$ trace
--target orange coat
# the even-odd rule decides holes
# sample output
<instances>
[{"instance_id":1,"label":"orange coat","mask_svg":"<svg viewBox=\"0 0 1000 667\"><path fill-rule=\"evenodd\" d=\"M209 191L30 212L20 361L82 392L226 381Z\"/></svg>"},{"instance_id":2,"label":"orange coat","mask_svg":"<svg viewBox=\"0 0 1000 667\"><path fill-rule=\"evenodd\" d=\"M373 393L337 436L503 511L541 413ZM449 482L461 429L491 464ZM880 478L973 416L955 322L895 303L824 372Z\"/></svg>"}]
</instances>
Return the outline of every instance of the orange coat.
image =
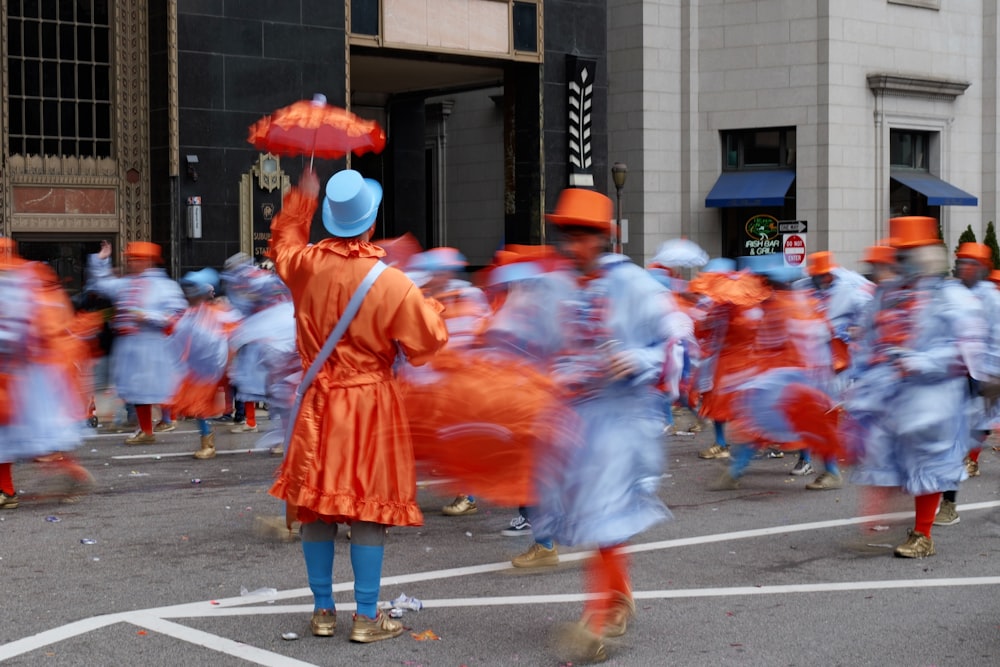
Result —
<instances>
[{"instance_id":1,"label":"orange coat","mask_svg":"<svg viewBox=\"0 0 1000 667\"><path fill-rule=\"evenodd\" d=\"M375 282L345 334L302 399L287 452L271 494L299 508L299 520L366 521L387 525L422 525L423 518L416 502L416 473L410 433L397 382L391 371L399 348L413 365L421 365L448 341L446 328L435 302L424 299L419 288L399 270L389 266ZM384 250L364 241L330 238L308 246L310 226L317 203L294 188L285 198L283 208L272 223L271 254L277 272L291 290L296 312L297 345L305 370L310 367L360 283Z\"/></svg>"}]
</instances>

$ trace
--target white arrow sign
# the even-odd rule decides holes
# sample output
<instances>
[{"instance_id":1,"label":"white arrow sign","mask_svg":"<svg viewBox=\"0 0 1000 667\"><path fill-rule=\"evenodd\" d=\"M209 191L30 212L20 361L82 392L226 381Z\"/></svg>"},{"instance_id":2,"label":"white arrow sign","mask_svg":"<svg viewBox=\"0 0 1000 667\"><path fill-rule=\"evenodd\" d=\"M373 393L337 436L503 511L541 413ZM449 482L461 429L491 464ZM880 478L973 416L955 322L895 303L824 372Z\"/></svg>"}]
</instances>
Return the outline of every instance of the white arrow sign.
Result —
<instances>
[{"instance_id":1,"label":"white arrow sign","mask_svg":"<svg viewBox=\"0 0 1000 667\"><path fill-rule=\"evenodd\" d=\"M807 222L799 220L800 221L779 221L778 223L779 233L785 234L788 233L804 233L807 229Z\"/></svg>"}]
</instances>

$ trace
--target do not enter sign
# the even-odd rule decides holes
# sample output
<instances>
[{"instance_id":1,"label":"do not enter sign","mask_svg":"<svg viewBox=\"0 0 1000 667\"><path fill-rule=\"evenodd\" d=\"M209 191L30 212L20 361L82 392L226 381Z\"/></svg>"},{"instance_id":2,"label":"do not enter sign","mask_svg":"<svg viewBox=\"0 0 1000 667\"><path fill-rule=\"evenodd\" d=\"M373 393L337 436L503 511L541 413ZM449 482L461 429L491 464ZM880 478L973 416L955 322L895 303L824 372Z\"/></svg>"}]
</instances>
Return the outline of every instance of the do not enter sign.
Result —
<instances>
[{"instance_id":1,"label":"do not enter sign","mask_svg":"<svg viewBox=\"0 0 1000 667\"><path fill-rule=\"evenodd\" d=\"M801 234L784 234L783 251L785 262L788 266L802 266L804 262L806 254L806 247L805 236Z\"/></svg>"}]
</instances>

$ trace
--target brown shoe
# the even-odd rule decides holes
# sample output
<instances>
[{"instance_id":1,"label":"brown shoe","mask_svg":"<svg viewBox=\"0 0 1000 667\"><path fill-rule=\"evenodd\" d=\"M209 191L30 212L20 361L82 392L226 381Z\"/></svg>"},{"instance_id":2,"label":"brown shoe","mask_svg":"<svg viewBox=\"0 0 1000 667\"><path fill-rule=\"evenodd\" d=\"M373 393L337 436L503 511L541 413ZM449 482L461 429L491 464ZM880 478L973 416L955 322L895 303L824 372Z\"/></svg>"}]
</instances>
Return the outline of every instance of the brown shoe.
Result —
<instances>
[{"instance_id":1,"label":"brown shoe","mask_svg":"<svg viewBox=\"0 0 1000 667\"><path fill-rule=\"evenodd\" d=\"M351 642L370 643L397 637L403 633L404 629L401 623L391 619L379 610L374 620L362 615L354 614L352 627L349 638Z\"/></svg>"},{"instance_id":2,"label":"brown shoe","mask_svg":"<svg viewBox=\"0 0 1000 667\"><path fill-rule=\"evenodd\" d=\"M549 549L536 542L531 545L527 551L513 558L511 562L514 567L519 568L531 568L553 566L559 564L559 558L557 549L555 545Z\"/></svg>"},{"instance_id":3,"label":"brown shoe","mask_svg":"<svg viewBox=\"0 0 1000 667\"><path fill-rule=\"evenodd\" d=\"M822 472L815 480L804 487L809 490L833 490L843 488L843 481L841 475L835 475L829 472Z\"/></svg>"},{"instance_id":4,"label":"brown shoe","mask_svg":"<svg viewBox=\"0 0 1000 667\"><path fill-rule=\"evenodd\" d=\"M214 442L214 433L209 434L201 437L201 448L193 454L194 458L202 460L213 459L216 455L216 450Z\"/></svg>"},{"instance_id":5,"label":"brown shoe","mask_svg":"<svg viewBox=\"0 0 1000 667\"><path fill-rule=\"evenodd\" d=\"M175 423L171 422L159 421L154 427L154 432L167 432L174 431L176 427Z\"/></svg>"},{"instance_id":6,"label":"brown shoe","mask_svg":"<svg viewBox=\"0 0 1000 667\"><path fill-rule=\"evenodd\" d=\"M141 430L139 430L123 442L127 445L135 445L150 444L155 442L155 436L151 433L148 434Z\"/></svg>"},{"instance_id":7,"label":"brown shoe","mask_svg":"<svg viewBox=\"0 0 1000 667\"><path fill-rule=\"evenodd\" d=\"M333 636L335 632L337 623L336 612L334 609L320 609L314 611L311 619L310 626L313 636L322 637L326 637Z\"/></svg>"},{"instance_id":8,"label":"brown shoe","mask_svg":"<svg viewBox=\"0 0 1000 667\"><path fill-rule=\"evenodd\" d=\"M894 556L905 558L922 558L935 555L935 550L933 542L931 538L918 531L909 530L909 539L903 544L896 547L894 551Z\"/></svg>"}]
</instances>

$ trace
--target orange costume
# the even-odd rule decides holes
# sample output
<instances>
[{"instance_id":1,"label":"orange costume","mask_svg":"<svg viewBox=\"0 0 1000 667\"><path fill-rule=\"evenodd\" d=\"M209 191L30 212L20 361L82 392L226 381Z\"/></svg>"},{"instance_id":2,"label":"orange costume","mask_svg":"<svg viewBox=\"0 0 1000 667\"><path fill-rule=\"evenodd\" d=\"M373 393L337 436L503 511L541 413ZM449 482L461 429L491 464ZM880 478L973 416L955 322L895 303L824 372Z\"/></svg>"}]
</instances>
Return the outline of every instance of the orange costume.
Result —
<instances>
[{"instance_id":1,"label":"orange costume","mask_svg":"<svg viewBox=\"0 0 1000 667\"><path fill-rule=\"evenodd\" d=\"M298 507L298 519L344 522L363 521L385 525L420 526L424 521L416 502L416 477L411 437L398 386L392 371L399 348L411 364L420 365L447 342L447 330L433 302L425 299L416 285L400 271L390 266L375 282L349 328L305 393L291 435L288 451L271 494ZM297 345L305 369L311 365L367 272L385 253L381 248L356 238L332 237L309 246L309 228L318 203L298 189L291 189L272 225L271 254L277 272L293 294L297 324Z\"/></svg>"}]
</instances>

